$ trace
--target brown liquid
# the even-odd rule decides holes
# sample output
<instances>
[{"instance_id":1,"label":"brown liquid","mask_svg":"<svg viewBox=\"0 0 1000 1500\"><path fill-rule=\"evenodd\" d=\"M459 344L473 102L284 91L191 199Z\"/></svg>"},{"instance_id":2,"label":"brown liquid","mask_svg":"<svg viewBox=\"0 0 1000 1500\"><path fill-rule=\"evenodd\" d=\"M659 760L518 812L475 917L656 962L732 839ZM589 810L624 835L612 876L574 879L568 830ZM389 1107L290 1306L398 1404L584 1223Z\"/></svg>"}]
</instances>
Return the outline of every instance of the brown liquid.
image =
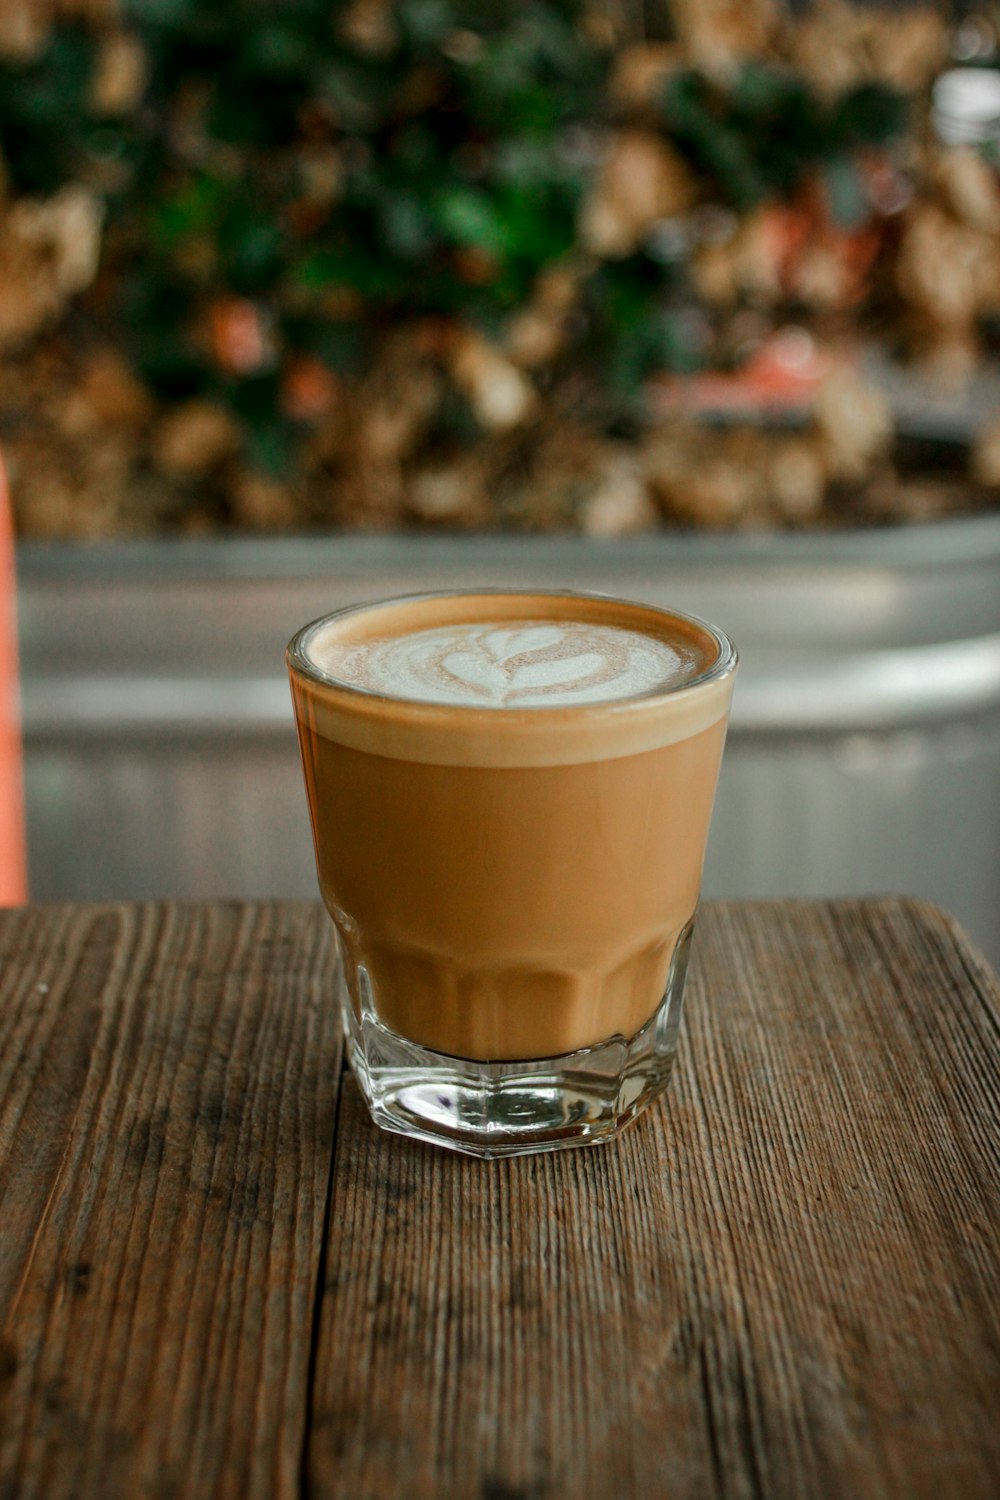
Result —
<instances>
[{"instance_id":1,"label":"brown liquid","mask_svg":"<svg viewBox=\"0 0 1000 1500\"><path fill-rule=\"evenodd\" d=\"M392 1030L431 1049L461 1057L490 1060L546 1057L584 1048L617 1034L630 1039L654 1013L663 994L674 945L696 907L706 837L725 731L725 718L682 740L643 753L566 765L456 766L388 758L337 743L311 729L308 694L295 679L301 742L323 897L338 929L349 987L357 1005L359 971L366 971L379 1018Z\"/></svg>"},{"instance_id":2,"label":"brown liquid","mask_svg":"<svg viewBox=\"0 0 1000 1500\"><path fill-rule=\"evenodd\" d=\"M612 704L509 710L419 702L345 687L318 670L306 647L290 649L291 678L323 897L338 930L347 983L356 1014L369 1002L386 1027L415 1043L454 1056L491 1062L557 1056L638 1031L660 1006L677 940L694 913L732 686L732 673L703 679L719 654L716 639L698 625L637 605L550 595L482 595L405 601L339 616L321 627L325 639L366 640L382 630L401 635L460 620L579 619L637 630L675 643L692 665L683 688Z\"/></svg>"}]
</instances>

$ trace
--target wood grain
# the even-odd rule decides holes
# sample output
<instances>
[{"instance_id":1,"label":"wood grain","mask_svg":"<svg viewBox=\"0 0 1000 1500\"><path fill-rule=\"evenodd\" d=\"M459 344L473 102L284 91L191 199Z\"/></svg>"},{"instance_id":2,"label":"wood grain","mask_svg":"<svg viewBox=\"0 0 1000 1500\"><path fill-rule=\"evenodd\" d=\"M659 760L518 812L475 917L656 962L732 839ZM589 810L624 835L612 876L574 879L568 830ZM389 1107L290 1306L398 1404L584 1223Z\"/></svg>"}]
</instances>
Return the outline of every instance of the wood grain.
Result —
<instances>
[{"instance_id":1,"label":"wood grain","mask_svg":"<svg viewBox=\"0 0 1000 1500\"><path fill-rule=\"evenodd\" d=\"M274 1500L297 1496L305 1429L314 1305L341 1063L339 1033L331 1000L332 963L327 922L313 905L247 906L220 903L202 907L165 905L46 908L0 913L0 1495L5 1500L136 1500L210 1496Z\"/></svg>"},{"instance_id":2,"label":"wood grain","mask_svg":"<svg viewBox=\"0 0 1000 1500\"><path fill-rule=\"evenodd\" d=\"M318 907L285 904L44 908L0 914L0 1500L292 1500L660 1500L823 1497L991 1500L1000 1492L1000 997L995 979L942 914L905 901L708 907L702 915L678 1068L669 1096L612 1147L483 1163L379 1134L341 1065L328 922Z\"/></svg>"},{"instance_id":3,"label":"wood grain","mask_svg":"<svg viewBox=\"0 0 1000 1500\"><path fill-rule=\"evenodd\" d=\"M903 901L710 907L703 913L676 1077L667 1098L611 1147L499 1162L475 1162L381 1134L370 1125L352 1079L342 1089L304 1493L321 1500L411 1497L415 1500L687 1500L831 1497L992 1500L1000 1493L1000 1000L995 979L941 913Z\"/></svg>"}]
</instances>

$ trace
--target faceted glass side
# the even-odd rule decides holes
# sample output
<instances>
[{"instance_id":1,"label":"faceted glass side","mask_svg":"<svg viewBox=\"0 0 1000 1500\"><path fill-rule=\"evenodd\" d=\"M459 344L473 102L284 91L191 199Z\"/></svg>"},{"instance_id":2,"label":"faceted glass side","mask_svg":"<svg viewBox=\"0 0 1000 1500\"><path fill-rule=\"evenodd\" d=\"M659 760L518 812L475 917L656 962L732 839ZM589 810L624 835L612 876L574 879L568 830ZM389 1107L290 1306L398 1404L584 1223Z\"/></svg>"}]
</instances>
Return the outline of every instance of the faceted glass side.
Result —
<instances>
[{"instance_id":1,"label":"faceted glass side","mask_svg":"<svg viewBox=\"0 0 1000 1500\"><path fill-rule=\"evenodd\" d=\"M380 1127L483 1158L503 1157L611 1140L667 1086L675 1056L693 921L679 935L672 954L660 1006L633 1037L613 1036L600 1044L560 1056L529 1060L486 1062L453 1057L420 1046L394 1033L379 1017L365 964L340 966L341 1002L350 1061L373 1117Z\"/></svg>"}]
</instances>

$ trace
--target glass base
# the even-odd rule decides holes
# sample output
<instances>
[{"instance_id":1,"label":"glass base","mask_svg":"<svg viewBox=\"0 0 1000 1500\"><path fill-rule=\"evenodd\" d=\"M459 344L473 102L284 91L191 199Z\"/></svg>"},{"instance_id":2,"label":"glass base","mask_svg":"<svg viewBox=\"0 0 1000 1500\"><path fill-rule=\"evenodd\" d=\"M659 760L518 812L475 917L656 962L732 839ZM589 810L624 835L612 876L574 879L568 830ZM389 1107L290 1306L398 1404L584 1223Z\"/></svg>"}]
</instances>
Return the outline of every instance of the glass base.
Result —
<instances>
[{"instance_id":1,"label":"glass base","mask_svg":"<svg viewBox=\"0 0 1000 1500\"><path fill-rule=\"evenodd\" d=\"M676 1047L692 926L689 922L677 941L662 1002L650 1020L631 1040L616 1035L603 1043L558 1057L504 1062L487 1062L458 1058L429 1050L392 1032L377 1019L368 994L360 996L360 1021L341 978L341 997L349 1058L375 1123L384 1129L482 1158L496 1158L605 1142L615 1137L664 1089L670 1078Z\"/></svg>"}]
</instances>

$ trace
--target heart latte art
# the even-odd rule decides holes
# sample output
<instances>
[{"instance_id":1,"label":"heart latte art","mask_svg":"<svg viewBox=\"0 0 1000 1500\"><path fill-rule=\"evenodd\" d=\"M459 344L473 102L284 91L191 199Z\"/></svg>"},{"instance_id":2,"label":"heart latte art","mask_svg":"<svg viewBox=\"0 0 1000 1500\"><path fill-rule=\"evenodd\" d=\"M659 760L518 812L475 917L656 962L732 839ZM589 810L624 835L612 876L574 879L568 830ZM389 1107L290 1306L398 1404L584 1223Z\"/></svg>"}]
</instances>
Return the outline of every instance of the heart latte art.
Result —
<instances>
[{"instance_id":1,"label":"heart latte art","mask_svg":"<svg viewBox=\"0 0 1000 1500\"><path fill-rule=\"evenodd\" d=\"M686 683L699 672L697 653L634 630L580 621L527 619L462 623L351 643L319 637L310 643L310 654L318 667L347 685L394 697L432 703L498 708L555 707L620 700Z\"/></svg>"}]
</instances>

